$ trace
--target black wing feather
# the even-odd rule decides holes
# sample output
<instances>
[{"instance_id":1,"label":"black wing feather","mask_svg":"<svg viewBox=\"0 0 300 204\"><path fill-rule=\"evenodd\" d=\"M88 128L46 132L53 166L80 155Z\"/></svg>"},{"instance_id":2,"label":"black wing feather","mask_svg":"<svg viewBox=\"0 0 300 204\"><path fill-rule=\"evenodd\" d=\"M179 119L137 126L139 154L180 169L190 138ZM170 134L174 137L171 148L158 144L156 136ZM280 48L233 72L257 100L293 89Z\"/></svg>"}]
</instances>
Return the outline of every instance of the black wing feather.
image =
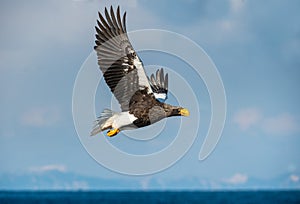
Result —
<instances>
[{"instance_id":1,"label":"black wing feather","mask_svg":"<svg viewBox=\"0 0 300 204\"><path fill-rule=\"evenodd\" d=\"M168 72L165 76L163 68L156 70L155 77L154 74L151 74L150 79L148 76L148 80L150 84L151 88L152 89L154 93L159 94L166 94L166 98L167 97L168 89Z\"/></svg>"},{"instance_id":2,"label":"black wing feather","mask_svg":"<svg viewBox=\"0 0 300 204\"><path fill-rule=\"evenodd\" d=\"M133 94L138 90L145 89L145 88L152 89L148 81L142 88L139 79L142 77L141 74L145 76L143 67L137 68L135 62L139 62L141 66L141 62L139 59L130 42L126 32L126 12L125 12L121 21L120 9L118 6L116 16L112 7L110 7L110 14L106 7L104 12L105 18L99 12L99 20L97 20L96 35L96 45L94 48L97 54L98 60L98 64L108 86L119 102L121 106L122 111L126 111L129 110L129 102Z\"/></svg>"}]
</instances>

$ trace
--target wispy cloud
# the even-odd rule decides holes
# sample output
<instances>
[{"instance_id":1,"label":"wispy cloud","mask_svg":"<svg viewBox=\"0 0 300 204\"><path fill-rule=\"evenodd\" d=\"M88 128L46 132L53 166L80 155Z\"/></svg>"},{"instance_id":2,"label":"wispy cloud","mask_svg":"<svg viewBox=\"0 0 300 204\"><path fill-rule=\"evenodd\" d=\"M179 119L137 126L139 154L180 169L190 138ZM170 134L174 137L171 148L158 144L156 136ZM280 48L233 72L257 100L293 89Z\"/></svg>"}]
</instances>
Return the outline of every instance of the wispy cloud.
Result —
<instances>
[{"instance_id":1,"label":"wispy cloud","mask_svg":"<svg viewBox=\"0 0 300 204\"><path fill-rule=\"evenodd\" d=\"M247 109L238 110L240 111L236 112L233 118L234 123L238 125L241 130L247 130L252 127L258 124L262 119L262 114L258 109L254 108L245 108Z\"/></svg>"},{"instance_id":2,"label":"wispy cloud","mask_svg":"<svg viewBox=\"0 0 300 204\"><path fill-rule=\"evenodd\" d=\"M67 167L65 165L55 164L49 164L51 165L47 165L35 167L30 167L29 170L31 172L39 173L43 173L53 171L65 172L67 171Z\"/></svg>"},{"instance_id":3,"label":"wispy cloud","mask_svg":"<svg viewBox=\"0 0 300 204\"><path fill-rule=\"evenodd\" d=\"M299 178L300 179L298 175L296 175L292 174L291 176L290 174L290 179L291 181L297 183L295 182L299 182Z\"/></svg>"},{"instance_id":4,"label":"wispy cloud","mask_svg":"<svg viewBox=\"0 0 300 204\"><path fill-rule=\"evenodd\" d=\"M246 1L245 3L245 0L231 0L229 1L230 3L230 8L232 12L236 13L240 12L244 9Z\"/></svg>"},{"instance_id":5,"label":"wispy cloud","mask_svg":"<svg viewBox=\"0 0 300 204\"><path fill-rule=\"evenodd\" d=\"M54 107L34 107L24 112L21 116L20 121L21 119L21 124L27 126L39 127L50 126L55 124L61 120L61 114L58 108Z\"/></svg>"},{"instance_id":6,"label":"wispy cloud","mask_svg":"<svg viewBox=\"0 0 300 204\"><path fill-rule=\"evenodd\" d=\"M142 179L141 179L140 183L143 190L148 190L150 181L151 179L151 177L146 177Z\"/></svg>"},{"instance_id":7,"label":"wispy cloud","mask_svg":"<svg viewBox=\"0 0 300 204\"><path fill-rule=\"evenodd\" d=\"M205 5L206 11L201 18L198 17L194 24L186 26L187 35L195 39L199 39L199 36L201 36L200 41L201 45L217 46L219 49L223 47L227 49L227 45L231 45L238 43L247 44L252 39L253 33L249 32L249 28L250 24L246 22L248 18L245 18L246 12L244 12L247 5L243 0L229 0L223 2L225 7L229 9L216 9L221 4L212 1L208 1L206 7ZM216 18L212 18L210 14L216 12L222 17ZM184 32L181 28L179 32ZM188 32L193 29L192 33Z\"/></svg>"},{"instance_id":8,"label":"wispy cloud","mask_svg":"<svg viewBox=\"0 0 300 204\"><path fill-rule=\"evenodd\" d=\"M67 2L50 2L39 3L27 2L19 2L18 5L12 6L17 3L11 3L3 12L6 20L0 20L0 26L4 27L0 42L3 45L0 47L1 59L0 63L1 67L1 71L6 71L19 70L23 71L36 66L36 62L40 59L45 59L45 56L49 54L50 47L56 45L72 46L80 44L91 37L90 33L93 28L93 19L96 14L96 9L90 5L82 4L79 5L74 2L71 4ZM22 36L21 38L18 31L22 30Z\"/></svg>"},{"instance_id":9,"label":"wispy cloud","mask_svg":"<svg viewBox=\"0 0 300 204\"><path fill-rule=\"evenodd\" d=\"M263 122L262 121L262 126L263 130L267 133L273 134L292 133L293 133L299 130L299 125L296 120L292 115L286 113L273 117L265 118Z\"/></svg>"},{"instance_id":10,"label":"wispy cloud","mask_svg":"<svg viewBox=\"0 0 300 204\"><path fill-rule=\"evenodd\" d=\"M243 131L248 131L251 127L252 129L254 128L265 133L273 135L287 134L291 134L299 131L299 125L295 117L288 113L283 113L276 116L269 117L264 115L261 111L255 108L246 108L238 111L234 114L233 118L233 122Z\"/></svg>"},{"instance_id":11,"label":"wispy cloud","mask_svg":"<svg viewBox=\"0 0 300 204\"><path fill-rule=\"evenodd\" d=\"M66 188L68 190L88 190L90 188L88 183L84 181L73 181L71 185L72 186L68 186L68 184Z\"/></svg>"},{"instance_id":12,"label":"wispy cloud","mask_svg":"<svg viewBox=\"0 0 300 204\"><path fill-rule=\"evenodd\" d=\"M237 185L239 184L243 184L247 182L248 180L248 176L245 174L237 173L232 176L232 177L224 179L223 180L225 183Z\"/></svg>"}]
</instances>

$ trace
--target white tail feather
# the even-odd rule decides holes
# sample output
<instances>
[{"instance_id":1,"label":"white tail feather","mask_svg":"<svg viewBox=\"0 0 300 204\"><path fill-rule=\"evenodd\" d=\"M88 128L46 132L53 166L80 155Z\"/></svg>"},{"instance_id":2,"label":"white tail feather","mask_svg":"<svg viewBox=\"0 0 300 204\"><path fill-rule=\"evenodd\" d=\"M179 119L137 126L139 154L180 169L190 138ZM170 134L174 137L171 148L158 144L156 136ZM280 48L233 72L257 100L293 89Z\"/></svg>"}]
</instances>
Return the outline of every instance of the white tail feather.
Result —
<instances>
[{"instance_id":1,"label":"white tail feather","mask_svg":"<svg viewBox=\"0 0 300 204\"><path fill-rule=\"evenodd\" d=\"M102 113L100 115L95 122L95 124L91 132L91 136L93 136L102 131L111 127L112 123L113 122L109 119L114 115L114 112L112 110L108 109L104 109Z\"/></svg>"}]
</instances>

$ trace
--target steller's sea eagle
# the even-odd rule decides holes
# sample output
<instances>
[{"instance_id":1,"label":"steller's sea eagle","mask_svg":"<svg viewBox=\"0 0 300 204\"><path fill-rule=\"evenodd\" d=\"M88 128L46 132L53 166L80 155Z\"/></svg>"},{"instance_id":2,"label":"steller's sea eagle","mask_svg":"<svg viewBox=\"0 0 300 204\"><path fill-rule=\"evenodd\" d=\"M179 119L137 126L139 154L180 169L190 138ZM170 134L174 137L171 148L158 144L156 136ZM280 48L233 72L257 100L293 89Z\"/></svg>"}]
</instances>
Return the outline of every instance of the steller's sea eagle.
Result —
<instances>
[{"instance_id":1,"label":"steller's sea eagle","mask_svg":"<svg viewBox=\"0 0 300 204\"><path fill-rule=\"evenodd\" d=\"M122 130L140 128L149 125L167 117L176 116L189 116L189 111L185 108L174 106L164 103L167 97L168 87L168 74L164 75L163 69L157 70L156 75L152 74L149 79L146 74L142 62L133 48L129 40L126 29L126 11L121 21L120 10L118 6L116 16L111 5L110 14L106 7L104 12L105 16L98 13L100 20L97 20L96 33L96 39L94 48L97 54L98 60L98 64L106 82L112 92L120 104L122 112L114 112L108 109L104 110L95 122L95 125L91 133L93 135L108 129L107 136L113 136L117 134Z\"/></svg>"}]
</instances>

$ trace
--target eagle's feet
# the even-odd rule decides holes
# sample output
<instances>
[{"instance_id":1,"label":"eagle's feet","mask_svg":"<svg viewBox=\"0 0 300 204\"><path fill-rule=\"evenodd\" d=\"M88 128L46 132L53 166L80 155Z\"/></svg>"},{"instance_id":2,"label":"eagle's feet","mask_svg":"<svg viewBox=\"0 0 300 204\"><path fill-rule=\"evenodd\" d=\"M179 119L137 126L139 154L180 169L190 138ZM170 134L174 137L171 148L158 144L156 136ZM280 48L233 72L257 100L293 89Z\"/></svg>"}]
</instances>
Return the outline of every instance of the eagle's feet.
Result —
<instances>
[{"instance_id":1,"label":"eagle's feet","mask_svg":"<svg viewBox=\"0 0 300 204\"><path fill-rule=\"evenodd\" d=\"M118 129L112 129L107 132L107 136L111 137L116 135L121 131Z\"/></svg>"}]
</instances>

